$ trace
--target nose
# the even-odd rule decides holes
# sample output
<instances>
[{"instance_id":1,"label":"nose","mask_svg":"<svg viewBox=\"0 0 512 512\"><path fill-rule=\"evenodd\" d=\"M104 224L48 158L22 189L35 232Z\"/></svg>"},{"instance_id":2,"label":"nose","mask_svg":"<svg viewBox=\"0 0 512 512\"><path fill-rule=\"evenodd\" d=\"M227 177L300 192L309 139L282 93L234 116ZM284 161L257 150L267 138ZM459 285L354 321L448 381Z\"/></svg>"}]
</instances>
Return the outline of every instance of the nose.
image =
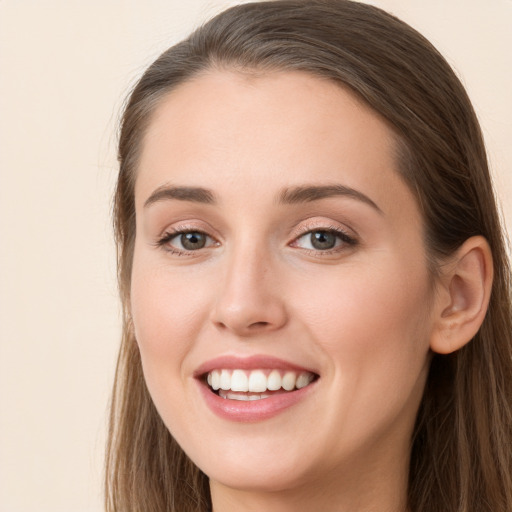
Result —
<instances>
[{"instance_id":1,"label":"nose","mask_svg":"<svg viewBox=\"0 0 512 512\"><path fill-rule=\"evenodd\" d=\"M277 269L272 265L271 258L250 250L234 254L225 262L226 266L211 315L211 320L218 329L228 331L240 337L246 337L274 331L281 328L287 323L288 319L283 293L276 275Z\"/></svg>"}]
</instances>

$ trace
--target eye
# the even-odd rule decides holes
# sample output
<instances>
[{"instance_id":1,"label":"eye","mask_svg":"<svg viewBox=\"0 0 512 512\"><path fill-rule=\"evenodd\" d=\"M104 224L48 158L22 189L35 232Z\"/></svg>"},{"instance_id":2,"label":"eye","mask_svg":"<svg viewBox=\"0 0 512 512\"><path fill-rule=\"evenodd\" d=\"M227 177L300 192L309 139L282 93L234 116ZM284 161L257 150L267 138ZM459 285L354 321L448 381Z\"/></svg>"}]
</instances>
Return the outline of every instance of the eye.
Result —
<instances>
[{"instance_id":1,"label":"eye","mask_svg":"<svg viewBox=\"0 0 512 512\"><path fill-rule=\"evenodd\" d=\"M214 239L205 233L198 231L172 231L174 232L167 233L158 241L158 245L162 246L172 252L179 253L185 253L195 251L215 245L216 243Z\"/></svg>"},{"instance_id":2,"label":"eye","mask_svg":"<svg viewBox=\"0 0 512 512\"><path fill-rule=\"evenodd\" d=\"M351 237L342 231L331 229L318 229L309 231L296 239L292 245L298 247L309 250L318 251L330 251L338 249L345 245L354 245L357 243L355 239Z\"/></svg>"}]
</instances>

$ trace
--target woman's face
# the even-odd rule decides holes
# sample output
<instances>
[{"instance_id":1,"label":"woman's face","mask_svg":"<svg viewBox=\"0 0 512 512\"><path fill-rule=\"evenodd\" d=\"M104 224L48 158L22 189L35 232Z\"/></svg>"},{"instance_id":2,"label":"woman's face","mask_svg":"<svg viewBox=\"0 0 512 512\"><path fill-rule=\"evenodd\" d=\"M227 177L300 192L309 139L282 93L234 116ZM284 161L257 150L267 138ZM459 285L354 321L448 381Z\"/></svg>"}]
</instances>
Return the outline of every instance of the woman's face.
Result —
<instances>
[{"instance_id":1,"label":"woman's face","mask_svg":"<svg viewBox=\"0 0 512 512\"><path fill-rule=\"evenodd\" d=\"M135 189L137 225L130 303L147 385L162 419L187 454L216 484L247 489L281 490L322 479L350 481L363 473L385 472L406 467L413 424L426 379L433 322L428 312L432 294L422 236L422 222L415 199L398 174L392 132L376 114L339 86L299 72L275 73L261 76L213 71L177 88L161 102L146 134Z\"/></svg>"}]
</instances>

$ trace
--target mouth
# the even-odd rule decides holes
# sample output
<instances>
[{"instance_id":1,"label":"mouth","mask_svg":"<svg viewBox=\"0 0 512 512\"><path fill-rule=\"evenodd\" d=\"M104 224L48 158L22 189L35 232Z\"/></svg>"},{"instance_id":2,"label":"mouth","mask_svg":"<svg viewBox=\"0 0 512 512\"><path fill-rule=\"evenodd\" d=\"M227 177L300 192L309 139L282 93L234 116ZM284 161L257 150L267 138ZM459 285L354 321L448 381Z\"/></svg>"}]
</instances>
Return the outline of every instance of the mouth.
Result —
<instances>
[{"instance_id":1,"label":"mouth","mask_svg":"<svg viewBox=\"0 0 512 512\"><path fill-rule=\"evenodd\" d=\"M297 371L261 368L252 370L236 369L215 369L203 375L203 379L213 393L222 398L230 400L247 401L253 401L267 399L277 395L293 392L305 388L317 379L318 375L308 371Z\"/></svg>"},{"instance_id":2,"label":"mouth","mask_svg":"<svg viewBox=\"0 0 512 512\"><path fill-rule=\"evenodd\" d=\"M206 362L197 369L194 375L205 404L212 412L223 420L252 423L268 420L301 403L310 403L308 399L317 387L320 376L311 368L305 368L284 360L265 355L256 355L245 357L225 355Z\"/></svg>"}]
</instances>

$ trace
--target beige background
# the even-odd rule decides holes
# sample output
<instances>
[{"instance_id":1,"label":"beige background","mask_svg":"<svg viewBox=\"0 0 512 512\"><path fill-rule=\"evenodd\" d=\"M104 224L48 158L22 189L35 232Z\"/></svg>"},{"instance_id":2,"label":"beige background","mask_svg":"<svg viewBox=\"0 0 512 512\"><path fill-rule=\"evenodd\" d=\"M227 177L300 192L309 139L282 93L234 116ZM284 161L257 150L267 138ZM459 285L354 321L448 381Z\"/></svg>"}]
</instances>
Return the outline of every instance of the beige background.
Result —
<instances>
[{"instance_id":1,"label":"beige background","mask_svg":"<svg viewBox=\"0 0 512 512\"><path fill-rule=\"evenodd\" d=\"M110 201L116 172L115 157L116 124L123 97L144 68L165 48L187 34L191 28L232 2L191 0L0 0L0 409L0 512L86 512L102 510L101 472L107 408L119 335L119 311L116 294L114 253L110 225ZM389 9L423 32L444 53L463 78L482 121L498 192L509 228L512 224L512 0L377 0L370 3Z\"/></svg>"}]
</instances>

